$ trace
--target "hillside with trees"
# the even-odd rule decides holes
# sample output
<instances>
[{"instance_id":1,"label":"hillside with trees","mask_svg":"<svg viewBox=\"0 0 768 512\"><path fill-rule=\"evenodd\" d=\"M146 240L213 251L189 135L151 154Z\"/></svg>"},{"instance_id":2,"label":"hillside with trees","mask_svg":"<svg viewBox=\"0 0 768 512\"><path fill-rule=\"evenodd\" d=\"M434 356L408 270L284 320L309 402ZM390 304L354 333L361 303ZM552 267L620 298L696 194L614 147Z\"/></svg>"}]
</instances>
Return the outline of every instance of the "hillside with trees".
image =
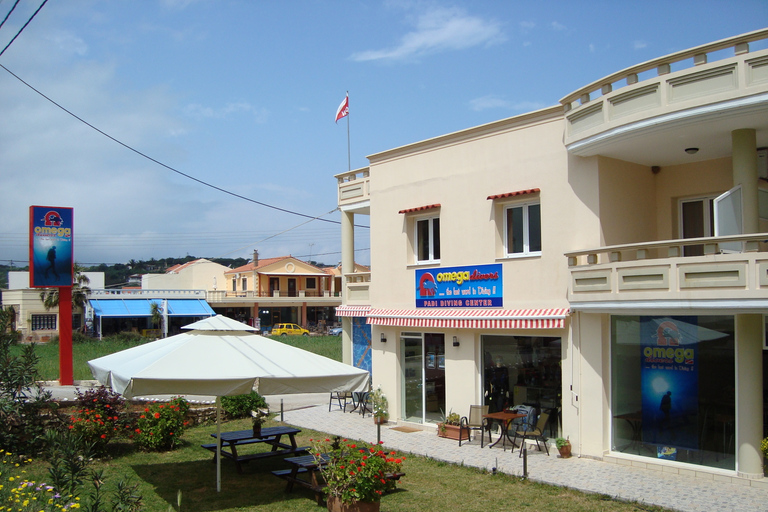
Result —
<instances>
[{"instance_id":1,"label":"hillside with trees","mask_svg":"<svg viewBox=\"0 0 768 512\"><path fill-rule=\"evenodd\" d=\"M106 288L119 287L127 284L131 275L150 273L161 273L173 266L201 258L189 255L182 258L167 258L157 259L153 258L147 261L130 259L127 263L120 263L111 265L103 264L92 266L83 266L81 271L90 272L104 272ZM29 266L19 267L21 266L0 265L0 290L8 287L8 271L27 271ZM250 260L243 258L206 258L212 261L231 268L235 268L246 264Z\"/></svg>"}]
</instances>

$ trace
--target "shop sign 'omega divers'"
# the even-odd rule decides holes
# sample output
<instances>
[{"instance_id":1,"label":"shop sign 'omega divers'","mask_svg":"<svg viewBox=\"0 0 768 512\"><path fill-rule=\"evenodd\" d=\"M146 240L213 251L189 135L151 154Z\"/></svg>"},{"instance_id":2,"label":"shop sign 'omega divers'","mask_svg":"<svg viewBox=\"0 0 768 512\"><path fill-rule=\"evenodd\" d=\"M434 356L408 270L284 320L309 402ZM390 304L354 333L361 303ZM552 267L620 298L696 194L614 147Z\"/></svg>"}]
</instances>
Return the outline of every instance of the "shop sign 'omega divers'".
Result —
<instances>
[{"instance_id":1,"label":"shop sign 'omega divers'","mask_svg":"<svg viewBox=\"0 0 768 512\"><path fill-rule=\"evenodd\" d=\"M471 266L421 270L416 270L415 275L416 297L416 307L423 308L472 308L503 307L502 270L501 264Z\"/></svg>"},{"instance_id":2,"label":"shop sign 'omega divers'","mask_svg":"<svg viewBox=\"0 0 768 512\"><path fill-rule=\"evenodd\" d=\"M30 206L30 241L29 245L30 287L71 287L73 280L73 209L65 207Z\"/></svg>"}]
</instances>

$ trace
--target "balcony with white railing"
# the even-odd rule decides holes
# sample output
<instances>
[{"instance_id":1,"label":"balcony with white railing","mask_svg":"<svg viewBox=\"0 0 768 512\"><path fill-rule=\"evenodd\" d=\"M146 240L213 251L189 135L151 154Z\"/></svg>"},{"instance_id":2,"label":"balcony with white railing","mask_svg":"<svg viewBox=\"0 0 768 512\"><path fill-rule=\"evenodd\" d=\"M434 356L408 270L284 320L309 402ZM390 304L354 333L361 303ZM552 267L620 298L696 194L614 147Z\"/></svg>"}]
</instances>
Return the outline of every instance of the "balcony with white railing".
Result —
<instances>
[{"instance_id":1,"label":"balcony with white railing","mask_svg":"<svg viewBox=\"0 0 768 512\"><path fill-rule=\"evenodd\" d=\"M766 247L768 233L670 240L609 246L566 253L570 274L569 300L580 309L599 308L609 305L614 308L621 308L623 303L654 303L660 307L666 307L672 302L688 304L691 308L706 308L708 304L721 304L725 301L736 301L745 307L756 301L768 299L768 253ZM686 248L695 248L701 256L683 256Z\"/></svg>"},{"instance_id":2,"label":"balcony with white railing","mask_svg":"<svg viewBox=\"0 0 768 512\"><path fill-rule=\"evenodd\" d=\"M89 293L89 299L110 298L118 298L173 299L182 299L189 298L206 299L206 292L202 290L166 289L136 289L91 289Z\"/></svg>"},{"instance_id":3,"label":"balcony with white railing","mask_svg":"<svg viewBox=\"0 0 768 512\"><path fill-rule=\"evenodd\" d=\"M369 293L371 277L371 272L356 272L349 274L344 274L345 284L345 304L350 305L368 305L370 302L370 295Z\"/></svg>"},{"instance_id":4,"label":"balcony with white railing","mask_svg":"<svg viewBox=\"0 0 768 512\"><path fill-rule=\"evenodd\" d=\"M335 175L338 183L338 204L342 209L349 208L367 208L370 197L370 177L368 168L363 168ZM362 211L359 213L368 213Z\"/></svg>"},{"instance_id":5,"label":"balcony with white railing","mask_svg":"<svg viewBox=\"0 0 768 512\"><path fill-rule=\"evenodd\" d=\"M322 291L314 290L298 290L294 291L280 290L276 290L272 292L261 292L249 290L234 291L218 290L209 290L207 293L207 301L211 304L231 304L248 302L255 303L273 303L278 305L282 302L287 303L294 303L298 301L305 302L310 305L317 303L317 305L327 305L326 303L332 302L333 304L340 303L341 299L338 293L326 290Z\"/></svg>"},{"instance_id":6,"label":"balcony with white railing","mask_svg":"<svg viewBox=\"0 0 768 512\"><path fill-rule=\"evenodd\" d=\"M664 146L669 138L669 130L679 126L697 124L697 131L721 137L720 128L731 117L736 128L765 123L758 118L765 115L765 96L768 92L768 48L750 52L750 47L765 47L768 39L768 28L678 52L624 69L594 82L562 98L566 121L565 143L570 153L580 156L606 155L624 160L642 162L642 157L633 158L633 151L647 151L648 146L654 148L652 166L679 163L664 157ZM670 155L680 156L679 148L670 148ZM648 137L644 144L638 144L638 136Z\"/></svg>"}]
</instances>

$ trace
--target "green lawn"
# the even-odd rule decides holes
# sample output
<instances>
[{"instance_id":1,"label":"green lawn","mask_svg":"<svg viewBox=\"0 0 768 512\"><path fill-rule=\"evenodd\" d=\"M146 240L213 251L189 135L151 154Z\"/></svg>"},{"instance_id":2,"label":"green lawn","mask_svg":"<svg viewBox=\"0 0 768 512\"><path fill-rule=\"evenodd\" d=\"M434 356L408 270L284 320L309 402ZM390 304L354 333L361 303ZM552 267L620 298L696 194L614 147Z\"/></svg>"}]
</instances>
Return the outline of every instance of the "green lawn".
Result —
<instances>
[{"instance_id":1,"label":"green lawn","mask_svg":"<svg viewBox=\"0 0 768 512\"><path fill-rule=\"evenodd\" d=\"M210 452L201 448L201 444L210 443L214 425L203 425L188 429L184 434L182 446L172 452L162 453L137 452L128 440L110 443L108 457L94 462L92 468L104 470L109 488L123 478L139 484L144 500L144 512L169 512L169 505L175 507L177 492L182 491L182 507L183 512L236 511L317 512L324 509L317 506L310 491L296 487L292 494L285 493L285 481L272 475L270 471L287 467L280 457L258 460L245 465L243 474L238 474L230 460L222 461L222 493L216 493L215 469ZM430 511L453 510L485 512L492 510L509 510L538 512L585 511L661 511L665 509L616 501L601 495L591 495L547 485L537 484L502 474L494 475L472 468L445 463L422 457L409 456L402 469L407 473L397 491L384 497L382 501L382 511ZM76 380L92 379L85 361L132 346L131 344L104 341L74 344L74 374ZM296 337L277 338L282 342L309 350L337 360L341 360L341 340L337 337ZM36 349L40 356L42 377L47 380L58 379L58 345L38 345ZM26 471L24 478L44 483L48 478L46 463L36 460ZM300 446L309 446L311 438L327 437L322 433L304 429L296 438ZM226 430L250 429L250 419L228 421L222 426ZM242 449L257 451L268 449L257 444ZM266 426L276 425L272 419Z\"/></svg>"},{"instance_id":2,"label":"green lawn","mask_svg":"<svg viewBox=\"0 0 768 512\"><path fill-rule=\"evenodd\" d=\"M87 361L147 342L139 339L130 340L106 338L102 341L96 340L73 344L73 377L75 381L93 379ZM294 346L340 361L342 357L342 350L340 337L330 336L280 336L272 339ZM38 369L42 380L59 380L59 343L36 344L35 352L40 358Z\"/></svg>"},{"instance_id":3,"label":"green lawn","mask_svg":"<svg viewBox=\"0 0 768 512\"><path fill-rule=\"evenodd\" d=\"M291 494L285 493L285 481L272 475L271 470L288 468L279 457L258 460L245 465L243 474L238 474L230 460L222 460L222 492L216 493L215 469L210 452L201 448L201 444L212 442L209 434L215 430L213 424L190 428L184 435L184 446L164 454L136 452L129 443L112 443L109 459L96 461L93 469L104 469L109 486L126 477L139 484L146 512L168 512L169 504L175 507L177 491L182 490L182 510L186 512L239 511L316 512L323 509L317 506L310 491L296 486ZM503 474L494 475L472 468L445 463L422 457L408 456L403 468L406 474L396 492L385 496L382 501L382 511L423 511L460 510L464 512L487 512L491 510L540 511L663 511L659 508L615 501L608 498L526 481ZM27 471L25 478L39 482L47 479L45 464L36 461ZM308 445L311 438L325 437L324 433L305 430L296 437L300 446ZM224 430L237 430L251 427L249 419L226 422ZM258 445L242 448L258 451ZM271 420L266 426L275 425Z\"/></svg>"}]
</instances>

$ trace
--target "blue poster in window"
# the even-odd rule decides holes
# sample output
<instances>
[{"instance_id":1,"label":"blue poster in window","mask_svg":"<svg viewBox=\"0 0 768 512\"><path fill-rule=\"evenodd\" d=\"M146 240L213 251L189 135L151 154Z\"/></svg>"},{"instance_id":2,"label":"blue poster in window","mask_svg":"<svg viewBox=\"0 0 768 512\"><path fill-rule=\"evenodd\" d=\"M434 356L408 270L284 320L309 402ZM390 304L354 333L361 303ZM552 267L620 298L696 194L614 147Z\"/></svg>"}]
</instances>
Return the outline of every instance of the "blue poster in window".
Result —
<instances>
[{"instance_id":1,"label":"blue poster in window","mask_svg":"<svg viewBox=\"0 0 768 512\"><path fill-rule=\"evenodd\" d=\"M642 442L660 445L665 448L657 453L660 458L674 458L675 448L698 449L698 345L707 330L699 327L697 317L640 317L642 409Z\"/></svg>"},{"instance_id":2,"label":"blue poster in window","mask_svg":"<svg viewBox=\"0 0 768 512\"><path fill-rule=\"evenodd\" d=\"M415 271L416 303L416 308L480 308L503 307L502 264L497 264L482 265L419 270Z\"/></svg>"},{"instance_id":3,"label":"blue poster in window","mask_svg":"<svg viewBox=\"0 0 768 512\"><path fill-rule=\"evenodd\" d=\"M352 350L353 364L354 366L371 372L372 368L371 341L371 325L367 324L365 317L352 317L352 339L353 345Z\"/></svg>"}]
</instances>

